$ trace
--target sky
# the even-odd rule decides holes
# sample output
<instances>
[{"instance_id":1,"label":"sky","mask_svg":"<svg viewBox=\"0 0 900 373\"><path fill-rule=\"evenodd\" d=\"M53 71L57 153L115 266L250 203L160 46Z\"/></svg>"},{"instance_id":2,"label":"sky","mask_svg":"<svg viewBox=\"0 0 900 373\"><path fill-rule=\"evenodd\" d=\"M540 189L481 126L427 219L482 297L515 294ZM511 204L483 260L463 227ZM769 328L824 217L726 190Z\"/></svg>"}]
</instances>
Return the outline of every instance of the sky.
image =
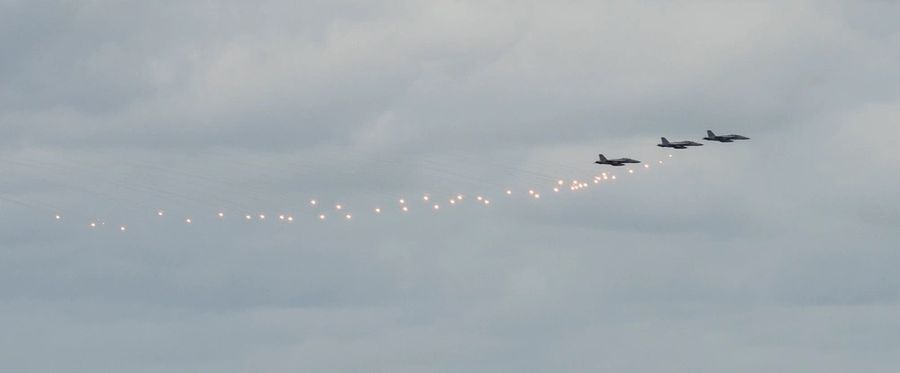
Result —
<instances>
[{"instance_id":1,"label":"sky","mask_svg":"<svg viewBox=\"0 0 900 373\"><path fill-rule=\"evenodd\" d=\"M0 1L0 331L0 370L23 372L75 371L184 372L460 372L558 371L703 372L894 372L900 364L900 153L895 144L900 137L900 4L888 1L350 1ZM655 147L660 138L700 141L707 130L750 136L750 141L671 151ZM598 153L642 159L632 173L592 164ZM570 180L589 181L603 171L617 176L573 193Z\"/></svg>"}]
</instances>

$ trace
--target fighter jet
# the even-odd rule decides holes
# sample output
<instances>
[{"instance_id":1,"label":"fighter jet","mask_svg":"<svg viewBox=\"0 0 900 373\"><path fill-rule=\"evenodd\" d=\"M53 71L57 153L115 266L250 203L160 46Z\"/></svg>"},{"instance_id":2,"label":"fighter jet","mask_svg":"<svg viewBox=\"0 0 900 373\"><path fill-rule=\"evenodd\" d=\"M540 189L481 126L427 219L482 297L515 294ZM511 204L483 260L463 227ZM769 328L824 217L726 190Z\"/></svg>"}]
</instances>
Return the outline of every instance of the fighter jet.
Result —
<instances>
[{"instance_id":1,"label":"fighter jet","mask_svg":"<svg viewBox=\"0 0 900 373\"><path fill-rule=\"evenodd\" d=\"M716 141L724 143L729 143L735 140L749 140L750 138L744 136L738 135L715 135L712 131L708 130L707 133L707 137L703 138L704 140L711 141Z\"/></svg>"},{"instance_id":2,"label":"fighter jet","mask_svg":"<svg viewBox=\"0 0 900 373\"><path fill-rule=\"evenodd\" d=\"M630 163L640 163L640 161L628 158L611 159L607 159L603 154L599 154L599 160L593 163L604 165L617 166L623 166Z\"/></svg>"},{"instance_id":3,"label":"fighter jet","mask_svg":"<svg viewBox=\"0 0 900 373\"><path fill-rule=\"evenodd\" d=\"M661 143L656 146L667 148L682 149L686 149L687 147L698 146L702 146L703 144L691 141L682 141L670 142L664 137L661 138Z\"/></svg>"}]
</instances>

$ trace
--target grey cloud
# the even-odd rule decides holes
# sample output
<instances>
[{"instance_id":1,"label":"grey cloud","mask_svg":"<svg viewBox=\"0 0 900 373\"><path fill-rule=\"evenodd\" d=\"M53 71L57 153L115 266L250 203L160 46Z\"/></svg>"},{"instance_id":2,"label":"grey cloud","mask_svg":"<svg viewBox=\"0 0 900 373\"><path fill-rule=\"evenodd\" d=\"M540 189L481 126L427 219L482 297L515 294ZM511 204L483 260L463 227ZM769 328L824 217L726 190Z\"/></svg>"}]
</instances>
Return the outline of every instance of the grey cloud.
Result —
<instances>
[{"instance_id":1,"label":"grey cloud","mask_svg":"<svg viewBox=\"0 0 900 373\"><path fill-rule=\"evenodd\" d=\"M887 2L534 2L276 1L256 2L0 2L0 269L0 368L12 371L600 371L896 371L897 233L900 179L897 175L898 51L897 5ZM651 168L575 194L549 191L556 179L586 178L600 171L591 163L599 152L651 161ZM749 135L752 142L713 145L672 154L653 146L660 136L696 140L708 129ZM295 225L242 220L243 214L294 214ZM441 203L460 192L467 203L437 212L420 198L427 193ZM493 199L490 208L469 203L478 193ZM351 222L341 221L336 202L356 216ZM397 199L407 198L414 210L404 217ZM530 187L545 194L540 201L523 197ZM383 218L370 218L374 206L385 208Z\"/></svg>"}]
</instances>

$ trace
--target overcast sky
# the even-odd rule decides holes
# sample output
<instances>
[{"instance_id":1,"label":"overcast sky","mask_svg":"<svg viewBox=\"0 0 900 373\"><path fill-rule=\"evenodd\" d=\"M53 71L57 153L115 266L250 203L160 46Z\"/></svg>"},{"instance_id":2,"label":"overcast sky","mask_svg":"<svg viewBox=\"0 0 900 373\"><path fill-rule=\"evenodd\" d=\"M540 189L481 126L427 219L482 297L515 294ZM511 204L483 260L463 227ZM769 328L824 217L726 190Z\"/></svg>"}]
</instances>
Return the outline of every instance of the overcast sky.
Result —
<instances>
[{"instance_id":1,"label":"overcast sky","mask_svg":"<svg viewBox=\"0 0 900 373\"><path fill-rule=\"evenodd\" d=\"M15 372L298 372L622 371L629 372L896 372L900 362L900 63L900 4L888 1L253 1L0 1L0 315L0 370ZM582 178L604 171L592 164L598 153L639 158L653 166L577 193L549 191L556 178ZM660 138L700 140L707 129L750 136L752 141L670 152L655 147ZM397 199L408 198L414 211L402 215ZM445 203L459 192L466 202L452 209ZM476 194L493 199L490 207L473 203ZM275 221L278 213L297 218L291 225ZM529 187L544 192L541 200L526 197Z\"/></svg>"}]
</instances>

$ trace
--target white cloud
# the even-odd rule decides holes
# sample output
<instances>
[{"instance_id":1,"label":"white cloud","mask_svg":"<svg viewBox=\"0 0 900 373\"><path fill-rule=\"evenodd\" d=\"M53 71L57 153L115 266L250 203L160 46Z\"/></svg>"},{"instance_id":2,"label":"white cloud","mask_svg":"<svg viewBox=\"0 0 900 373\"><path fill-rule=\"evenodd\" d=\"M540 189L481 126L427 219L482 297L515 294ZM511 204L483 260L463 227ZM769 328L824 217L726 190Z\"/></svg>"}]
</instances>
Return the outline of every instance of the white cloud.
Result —
<instances>
[{"instance_id":1,"label":"white cloud","mask_svg":"<svg viewBox=\"0 0 900 373\"><path fill-rule=\"evenodd\" d=\"M255 371L338 370L440 371L759 370L888 371L897 364L894 290L900 181L895 174L897 126L897 5L874 2L512 2L506 1L150 2L0 2L0 82L0 321L10 338L0 342L0 365L4 370ZM592 162L598 152L667 163L582 194L551 195L548 184L597 171ZM754 140L738 144L712 144L668 157L654 145L658 138L697 139L708 129L746 134ZM425 192L442 201L458 192L494 198L491 207L468 204L436 213L417 201L408 217L398 212L397 198L419 199ZM295 225L243 221L242 214L296 214ZM507 187L521 194L531 187L546 191L542 201L503 199ZM336 202L355 215L351 222L337 222ZM377 222L364 214L377 204L387 212Z\"/></svg>"}]
</instances>

